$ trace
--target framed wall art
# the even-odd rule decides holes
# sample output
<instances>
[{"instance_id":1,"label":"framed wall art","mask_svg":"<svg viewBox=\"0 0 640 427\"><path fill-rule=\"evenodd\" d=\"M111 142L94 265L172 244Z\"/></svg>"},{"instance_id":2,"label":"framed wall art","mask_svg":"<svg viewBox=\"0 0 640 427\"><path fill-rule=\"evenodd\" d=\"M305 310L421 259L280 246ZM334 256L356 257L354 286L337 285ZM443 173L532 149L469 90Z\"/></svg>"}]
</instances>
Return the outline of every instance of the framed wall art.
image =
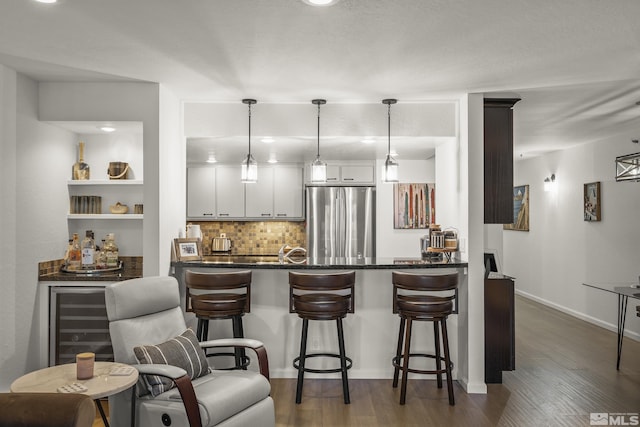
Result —
<instances>
[{"instance_id":1,"label":"framed wall art","mask_svg":"<svg viewBox=\"0 0 640 427\"><path fill-rule=\"evenodd\" d=\"M601 195L600 182L593 182L584 184L584 221L601 221Z\"/></svg>"},{"instance_id":2,"label":"framed wall art","mask_svg":"<svg viewBox=\"0 0 640 427\"><path fill-rule=\"evenodd\" d=\"M512 224L503 224L503 230L529 231L529 185L515 186L513 192L513 207L514 211L513 222Z\"/></svg>"},{"instance_id":3,"label":"framed wall art","mask_svg":"<svg viewBox=\"0 0 640 427\"><path fill-rule=\"evenodd\" d=\"M394 229L425 229L429 227L429 224L435 223L435 184L431 183L396 183L394 187Z\"/></svg>"},{"instance_id":4,"label":"framed wall art","mask_svg":"<svg viewBox=\"0 0 640 427\"><path fill-rule=\"evenodd\" d=\"M201 240L198 238L175 238L174 241L174 247L175 259L178 261L182 261L201 260L202 256L202 249Z\"/></svg>"}]
</instances>

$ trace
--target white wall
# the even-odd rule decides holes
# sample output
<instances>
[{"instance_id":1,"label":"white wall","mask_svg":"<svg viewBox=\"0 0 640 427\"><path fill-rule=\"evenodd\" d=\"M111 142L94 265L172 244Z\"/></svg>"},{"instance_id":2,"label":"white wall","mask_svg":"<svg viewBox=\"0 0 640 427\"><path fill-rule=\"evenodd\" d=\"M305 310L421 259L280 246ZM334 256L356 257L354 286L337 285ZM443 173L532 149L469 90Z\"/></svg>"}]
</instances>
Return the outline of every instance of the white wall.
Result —
<instances>
[{"instance_id":1,"label":"white wall","mask_svg":"<svg viewBox=\"0 0 640 427\"><path fill-rule=\"evenodd\" d=\"M458 199L459 231L460 243L463 249L462 257L468 261L467 275L459 286L459 295L460 311L458 315L459 333L459 359L460 365L459 380L468 393L487 393L487 388L484 379L484 277L483 258L484 236L483 231L484 213L484 154L483 150L484 132L484 102L482 94L467 94L460 99L459 115L460 139L458 156L459 178L459 187L455 193Z\"/></svg>"},{"instance_id":2,"label":"white wall","mask_svg":"<svg viewBox=\"0 0 640 427\"><path fill-rule=\"evenodd\" d=\"M10 382L13 378L12 371L16 366L16 338L19 334L15 324L21 320L16 318L15 302L16 290L16 255L17 233L15 226L17 212L16 199L17 190L16 185L16 120L17 76L15 71L0 65L0 183L0 228L3 232L3 237L0 241L0 324L0 385L0 391L8 390Z\"/></svg>"},{"instance_id":3,"label":"white wall","mask_svg":"<svg viewBox=\"0 0 640 427\"><path fill-rule=\"evenodd\" d=\"M394 207L393 196L393 184L378 182L376 190L376 257L420 257L420 237L424 235L426 230L422 229L394 229L393 220L393 211ZM399 181L403 183L435 183L435 157L428 160L399 160ZM376 160L376 175L380 178L384 160ZM438 204L436 202L436 218L440 218ZM436 186L436 199L438 202L438 186Z\"/></svg>"},{"instance_id":4,"label":"white wall","mask_svg":"<svg viewBox=\"0 0 640 427\"><path fill-rule=\"evenodd\" d=\"M7 390L12 381L25 372L39 368L38 362L39 346L37 291L38 261L62 258L67 238L66 214L68 210L68 196L66 185L71 165L68 160L74 157L74 134L51 125L37 121L38 83L4 68L3 77L3 119L2 164L3 174L2 217L3 243L2 264L2 329L2 351L0 355L0 390Z\"/></svg>"},{"instance_id":5,"label":"white wall","mask_svg":"<svg viewBox=\"0 0 640 427\"><path fill-rule=\"evenodd\" d=\"M160 166L160 173L158 182L159 198L159 205L164 210L160 216L159 229L159 271L161 275L169 274L172 239L179 237L179 230L184 229L186 221L186 140L183 136L182 127L183 120L182 106L178 98L164 86L160 86L160 125L158 162Z\"/></svg>"},{"instance_id":6,"label":"white wall","mask_svg":"<svg viewBox=\"0 0 640 427\"><path fill-rule=\"evenodd\" d=\"M516 289L520 293L615 331L617 299L614 295L584 287L581 283L637 282L640 274L640 227L638 223L640 208L640 183L615 182L614 157L639 151L639 147L627 139L613 138L601 142L584 145L515 163L514 185L528 184L530 188L530 232L503 231L505 273L516 278ZM583 222L583 183L601 181L602 222ZM636 300L630 299L626 325L628 334L636 339L640 339L640 323L635 315ZM543 192L543 180L552 173L556 174L557 192Z\"/></svg>"}]
</instances>

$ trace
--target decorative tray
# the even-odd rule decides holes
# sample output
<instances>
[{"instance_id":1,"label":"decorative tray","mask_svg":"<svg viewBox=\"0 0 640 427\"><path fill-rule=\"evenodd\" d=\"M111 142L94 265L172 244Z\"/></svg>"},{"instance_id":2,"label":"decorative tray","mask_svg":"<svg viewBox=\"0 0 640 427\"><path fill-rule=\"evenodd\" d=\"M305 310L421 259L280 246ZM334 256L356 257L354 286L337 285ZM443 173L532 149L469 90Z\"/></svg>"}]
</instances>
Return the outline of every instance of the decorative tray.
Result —
<instances>
[{"instance_id":1,"label":"decorative tray","mask_svg":"<svg viewBox=\"0 0 640 427\"><path fill-rule=\"evenodd\" d=\"M73 269L69 269L68 266L63 265L60 267L60 271L66 273L70 273L78 275L92 275L104 273L113 272L119 271L123 269L123 261L119 261L117 267L100 268L100 269L96 268L86 269L88 268Z\"/></svg>"}]
</instances>

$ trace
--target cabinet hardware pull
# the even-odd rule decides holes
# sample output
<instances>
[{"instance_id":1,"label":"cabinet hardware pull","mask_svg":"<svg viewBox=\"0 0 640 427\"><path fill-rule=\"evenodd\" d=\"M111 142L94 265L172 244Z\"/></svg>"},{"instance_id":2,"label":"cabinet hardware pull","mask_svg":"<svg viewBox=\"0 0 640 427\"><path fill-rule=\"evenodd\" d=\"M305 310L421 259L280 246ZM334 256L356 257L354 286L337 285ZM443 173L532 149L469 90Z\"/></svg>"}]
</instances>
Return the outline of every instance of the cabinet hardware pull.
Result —
<instances>
[{"instance_id":1,"label":"cabinet hardware pull","mask_svg":"<svg viewBox=\"0 0 640 427\"><path fill-rule=\"evenodd\" d=\"M227 213L219 213L219 216L229 216L229 214Z\"/></svg>"},{"instance_id":2,"label":"cabinet hardware pull","mask_svg":"<svg viewBox=\"0 0 640 427\"><path fill-rule=\"evenodd\" d=\"M334 177L329 177L325 180L330 181L335 181L338 179Z\"/></svg>"},{"instance_id":3,"label":"cabinet hardware pull","mask_svg":"<svg viewBox=\"0 0 640 427\"><path fill-rule=\"evenodd\" d=\"M213 213L203 213L203 216L213 216Z\"/></svg>"},{"instance_id":4,"label":"cabinet hardware pull","mask_svg":"<svg viewBox=\"0 0 640 427\"><path fill-rule=\"evenodd\" d=\"M355 179L353 178L342 178L346 181L352 181Z\"/></svg>"},{"instance_id":5,"label":"cabinet hardware pull","mask_svg":"<svg viewBox=\"0 0 640 427\"><path fill-rule=\"evenodd\" d=\"M262 213L261 216L271 216L271 214L269 213Z\"/></svg>"},{"instance_id":6,"label":"cabinet hardware pull","mask_svg":"<svg viewBox=\"0 0 640 427\"><path fill-rule=\"evenodd\" d=\"M285 213L278 213L277 216L280 217L285 217L288 215Z\"/></svg>"}]
</instances>

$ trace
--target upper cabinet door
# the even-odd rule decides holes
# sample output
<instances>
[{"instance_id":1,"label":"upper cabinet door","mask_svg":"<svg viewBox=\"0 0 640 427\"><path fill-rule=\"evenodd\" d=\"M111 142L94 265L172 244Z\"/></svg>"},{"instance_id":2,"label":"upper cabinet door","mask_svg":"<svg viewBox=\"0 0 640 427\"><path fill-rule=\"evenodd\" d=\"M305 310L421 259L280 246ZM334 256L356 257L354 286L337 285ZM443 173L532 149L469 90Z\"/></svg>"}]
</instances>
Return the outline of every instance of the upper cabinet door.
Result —
<instances>
[{"instance_id":1,"label":"upper cabinet door","mask_svg":"<svg viewBox=\"0 0 640 427\"><path fill-rule=\"evenodd\" d=\"M255 218L268 219L273 218L274 210L273 204L274 200L274 167L263 167L258 169L258 178L257 183L245 184L246 203L245 212L247 218Z\"/></svg>"},{"instance_id":2,"label":"upper cabinet door","mask_svg":"<svg viewBox=\"0 0 640 427\"><path fill-rule=\"evenodd\" d=\"M275 218L286 219L298 219L303 218L303 203L304 199L303 174L303 168L296 166L280 165L274 168L274 210Z\"/></svg>"},{"instance_id":3,"label":"upper cabinet door","mask_svg":"<svg viewBox=\"0 0 640 427\"><path fill-rule=\"evenodd\" d=\"M326 169L327 173L327 183L336 183L340 182L340 166L338 165L330 165L328 164Z\"/></svg>"},{"instance_id":4,"label":"upper cabinet door","mask_svg":"<svg viewBox=\"0 0 640 427\"><path fill-rule=\"evenodd\" d=\"M187 217L192 218L199 218L210 219L214 217L216 213L215 206L215 186L216 180L215 169L211 167L189 167L187 170Z\"/></svg>"},{"instance_id":5,"label":"upper cabinet door","mask_svg":"<svg viewBox=\"0 0 640 427\"><path fill-rule=\"evenodd\" d=\"M504 99L500 98L494 99L485 98L484 103L484 224L510 224L514 221L513 210L513 107L519 100L514 98Z\"/></svg>"},{"instance_id":6,"label":"upper cabinet door","mask_svg":"<svg viewBox=\"0 0 640 427\"><path fill-rule=\"evenodd\" d=\"M245 185L241 181L241 166L216 166L216 193L215 191L217 214L218 219L224 219L243 218L245 215Z\"/></svg>"},{"instance_id":7,"label":"upper cabinet door","mask_svg":"<svg viewBox=\"0 0 640 427\"><path fill-rule=\"evenodd\" d=\"M367 183L374 184L374 165L345 165L341 167L341 179L343 183L355 183L360 184Z\"/></svg>"}]
</instances>

